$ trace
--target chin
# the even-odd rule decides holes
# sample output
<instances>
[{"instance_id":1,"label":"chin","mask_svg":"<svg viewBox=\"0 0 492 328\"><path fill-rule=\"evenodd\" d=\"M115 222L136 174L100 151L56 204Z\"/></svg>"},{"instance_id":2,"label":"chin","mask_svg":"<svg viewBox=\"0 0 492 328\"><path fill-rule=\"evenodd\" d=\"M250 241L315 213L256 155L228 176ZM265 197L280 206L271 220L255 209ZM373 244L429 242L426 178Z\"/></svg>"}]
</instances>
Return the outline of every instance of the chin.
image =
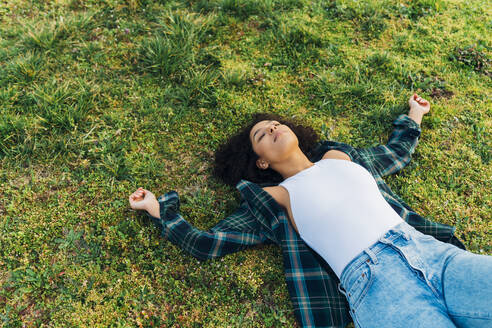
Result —
<instances>
[{"instance_id":1,"label":"chin","mask_svg":"<svg viewBox=\"0 0 492 328\"><path fill-rule=\"evenodd\" d=\"M283 140L277 145L280 146L276 149L278 149L277 153L280 155L277 157L287 158L294 152L298 151L298 144L297 140Z\"/></svg>"}]
</instances>

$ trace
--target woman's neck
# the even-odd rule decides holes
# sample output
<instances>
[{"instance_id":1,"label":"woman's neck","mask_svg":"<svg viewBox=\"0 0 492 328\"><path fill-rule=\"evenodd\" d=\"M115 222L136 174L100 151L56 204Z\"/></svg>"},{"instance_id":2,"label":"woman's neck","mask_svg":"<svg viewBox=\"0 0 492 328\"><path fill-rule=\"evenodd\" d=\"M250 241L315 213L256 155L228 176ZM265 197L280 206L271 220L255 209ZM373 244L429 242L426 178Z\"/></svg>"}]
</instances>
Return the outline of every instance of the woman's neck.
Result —
<instances>
[{"instance_id":1,"label":"woman's neck","mask_svg":"<svg viewBox=\"0 0 492 328\"><path fill-rule=\"evenodd\" d=\"M286 159L276 163L271 163L270 167L277 172L282 175L283 178L286 179L298 173L303 170L313 166L315 164L310 161L300 149L295 152L290 156Z\"/></svg>"}]
</instances>

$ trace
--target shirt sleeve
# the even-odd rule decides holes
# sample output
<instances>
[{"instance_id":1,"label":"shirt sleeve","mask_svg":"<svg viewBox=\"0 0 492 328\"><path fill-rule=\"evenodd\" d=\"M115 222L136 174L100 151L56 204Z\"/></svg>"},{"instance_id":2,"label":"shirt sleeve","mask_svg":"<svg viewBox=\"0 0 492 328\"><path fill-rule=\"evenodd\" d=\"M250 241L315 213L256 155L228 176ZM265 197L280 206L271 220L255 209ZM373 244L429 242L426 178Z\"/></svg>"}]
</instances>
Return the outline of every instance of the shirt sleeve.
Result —
<instances>
[{"instance_id":1,"label":"shirt sleeve","mask_svg":"<svg viewBox=\"0 0 492 328\"><path fill-rule=\"evenodd\" d=\"M268 238L246 220L250 214L247 206L245 202L232 214L207 231L200 230L194 227L179 214L179 196L175 191L171 191L158 198L160 209L160 218L155 217L146 212L147 215L161 232L161 236L167 239L199 260L203 260L216 258L261 244Z\"/></svg>"},{"instance_id":2,"label":"shirt sleeve","mask_svg":"<svg viewBox=\"0 0 492 328\"><path fill-rule=\"evenodd\" d=\"M421 131L420 125L412 119L407 114L401 114L393 121L394 128L388 140L387 144L366 148L355 148L365 166L373 170L373 174L376 174L382 177L388 175L398 172L402 169L409 163L417 145Z\"/></svg>"}]
</instances>

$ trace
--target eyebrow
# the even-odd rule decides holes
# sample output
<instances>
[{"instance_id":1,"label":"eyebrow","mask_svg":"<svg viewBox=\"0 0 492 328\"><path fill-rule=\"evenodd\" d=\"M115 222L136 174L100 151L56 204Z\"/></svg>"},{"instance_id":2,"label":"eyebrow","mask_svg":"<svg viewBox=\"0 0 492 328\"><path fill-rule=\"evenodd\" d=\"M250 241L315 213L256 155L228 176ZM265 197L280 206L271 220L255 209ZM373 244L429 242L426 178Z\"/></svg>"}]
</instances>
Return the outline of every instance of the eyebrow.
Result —
<instances>
[{"instance_id":1,"label":"eyebrow","mask_svg":"<svg viewBox=\"0 0 492 328\"><path fill-rule=\"evenodd\" d=\"M261 129L257 129L253 136L253 140L255 140L255 136L260 130ZM273 122L273 120L271 120L267 123Z\"/></svg>"}]
</instances>

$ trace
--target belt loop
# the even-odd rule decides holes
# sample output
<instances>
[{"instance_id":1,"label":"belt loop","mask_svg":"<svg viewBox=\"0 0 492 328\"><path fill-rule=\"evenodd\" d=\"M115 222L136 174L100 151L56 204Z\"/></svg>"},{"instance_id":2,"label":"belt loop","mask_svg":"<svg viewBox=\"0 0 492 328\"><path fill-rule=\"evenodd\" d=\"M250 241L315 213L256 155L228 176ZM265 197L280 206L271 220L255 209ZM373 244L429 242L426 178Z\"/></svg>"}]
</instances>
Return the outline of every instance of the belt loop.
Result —
<instances>
[{"instance_id":1,"label":"belt loop","mask_svg":"<svg viewBox=\"0 0 492 328\"><path fill-rule=\"evenodd\" d=\"M371 259L374 264L378 264L378 260L377 257L371 249L367 248L363 251L365 251Z\"/></svg>"},{"instance_id":2,"label":"belt loop","mask_svg":"<svg viewBox=\"0 0 492 328\"><path fill-rule=\"evenodd\" d=\"M404 221L399 225L401 225L400 229L403 237L404 237L404 239L408 241L409 240L411 239L411 230L414 229L412 226L405 221Z\"/></svg>"},{"instance_id":3,"label":"belt loop","mask_svg":"<svg viewBox=\"0 0 492 328\"><path fill-rule=\"evenodd\" d=\"M345 296L346 296L346 294L343 290L342 292L342 289L346 290L342 287L341 286L341 282L339 282L337 286L338 286L338 290Z\"/></svg>"},{"instance_id":4,"label":"belt loop","mask_svg":"<svg viewBox=\"0 0 492 328\"><path fill-rule=\"evenodd\" d=\"M404 230L403 232L402 230L402 234L405 240L407 240L407 241L411 239L409 232L406 230Z\"/></svg>"}]
</instances>

